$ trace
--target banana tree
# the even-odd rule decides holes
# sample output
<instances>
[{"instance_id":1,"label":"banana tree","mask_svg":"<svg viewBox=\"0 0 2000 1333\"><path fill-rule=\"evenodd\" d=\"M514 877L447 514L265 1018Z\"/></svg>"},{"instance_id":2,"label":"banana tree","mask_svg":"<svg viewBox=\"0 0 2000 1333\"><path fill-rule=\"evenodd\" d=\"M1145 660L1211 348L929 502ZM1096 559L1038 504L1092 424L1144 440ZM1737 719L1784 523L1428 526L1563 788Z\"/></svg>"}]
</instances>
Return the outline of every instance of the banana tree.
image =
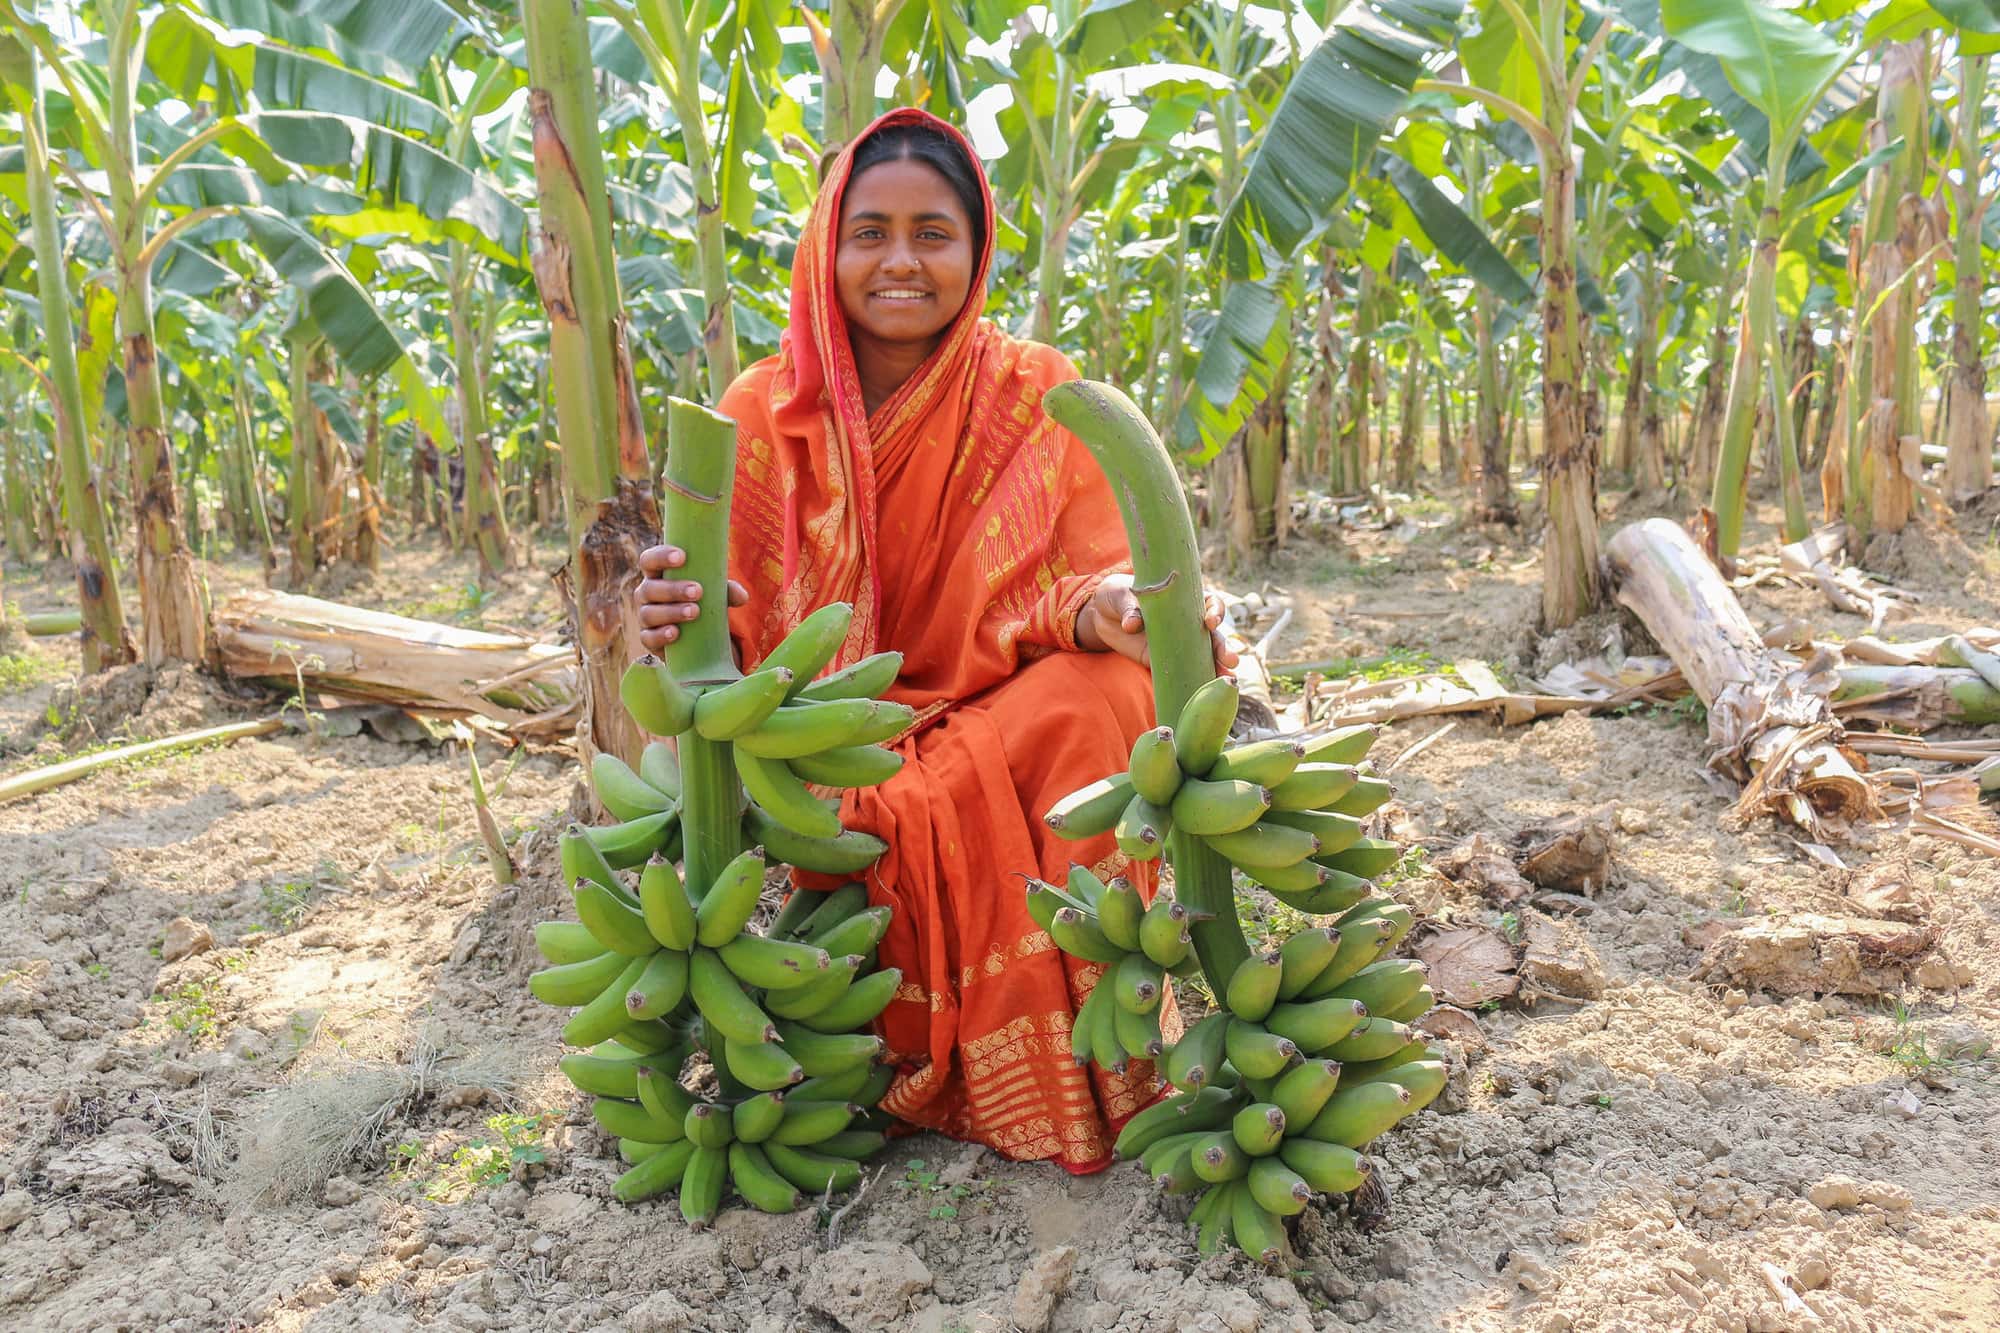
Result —
<instances>
[{"instance_id":1,"label":"banana tree","mask_svg":"<svg viewBox=\"0 0 2000 1333\"><path fill-rule=\"evenodd\" d=\"M132 660L136 653L124 619L104 512L85 437L86 422L83 391L74 350L67 274L49 165L50 158L36 51L0 32L0 74L22 123L24 161L47 359L50 409L55 423L56 446L83 623L82 650L84 671L93 672Z\"/></svg>"},{"instance_id":2,"label":"banana tree","mask_svg":"<svg viewBox=\"0 0 2000 1333\"><path fill-rule=\"evenodd\" d=\"M1989 321L1980 312L1986 274L1981 237L1996 195L1986 186L1993 160L1985 145L1985 113L1992 107L1988 89L1994 51L2000 51L2000 13L1968 5L1951 6L1960 25L1956 35L1956 104L1951 119L1951 147L1957 171L1946 183L1953 211L1953 320L1950 367L1946 385L1947 449L1944 482L1947 494L1958 501L1980 494L1994 485L1992 451L1994 437L1986 403L1984 332Z\"/></svg>"}]
</instances>

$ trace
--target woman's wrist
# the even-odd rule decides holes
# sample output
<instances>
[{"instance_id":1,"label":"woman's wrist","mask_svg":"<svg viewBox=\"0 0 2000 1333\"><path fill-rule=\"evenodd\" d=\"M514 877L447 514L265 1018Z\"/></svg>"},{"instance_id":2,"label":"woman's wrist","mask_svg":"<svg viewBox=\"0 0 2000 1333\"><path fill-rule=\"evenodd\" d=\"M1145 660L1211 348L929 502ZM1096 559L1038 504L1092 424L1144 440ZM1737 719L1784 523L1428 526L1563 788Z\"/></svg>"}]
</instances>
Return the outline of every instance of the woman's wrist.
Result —
<instances>
[{"instance_id":1,"label":"woman's wrist","mask_svg":"<svg viewBox=\"0 0 2000 1333\"><path fill-rule=\"evenodd\" d=\"M1077 611L1072 630L1072 638L1080 650L1091 652L1103 651L1105 646L1099 633L1093 603L1086 601Z\"/></svg>"}]
</instances>

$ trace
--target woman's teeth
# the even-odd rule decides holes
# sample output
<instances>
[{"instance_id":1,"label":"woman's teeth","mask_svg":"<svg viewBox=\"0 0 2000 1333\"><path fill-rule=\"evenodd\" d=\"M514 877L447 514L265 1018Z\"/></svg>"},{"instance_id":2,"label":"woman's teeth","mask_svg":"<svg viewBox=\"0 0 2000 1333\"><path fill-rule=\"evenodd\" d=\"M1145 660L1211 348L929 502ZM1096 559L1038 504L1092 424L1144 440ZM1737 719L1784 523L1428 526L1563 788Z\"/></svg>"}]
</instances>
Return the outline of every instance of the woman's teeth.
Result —
<instances>
[{"instance_id":1,"label":"woman's teeth","mask_svg":"<svg viewBox=\"0 0 2000 1333\"><path fill-rule=\"evenodd\" d=\"M878 292L874 294L878 299L899 300L915 300L924 299L930 294L921 291L902 289L892 289Z\"/></svg>"}]
</instances>

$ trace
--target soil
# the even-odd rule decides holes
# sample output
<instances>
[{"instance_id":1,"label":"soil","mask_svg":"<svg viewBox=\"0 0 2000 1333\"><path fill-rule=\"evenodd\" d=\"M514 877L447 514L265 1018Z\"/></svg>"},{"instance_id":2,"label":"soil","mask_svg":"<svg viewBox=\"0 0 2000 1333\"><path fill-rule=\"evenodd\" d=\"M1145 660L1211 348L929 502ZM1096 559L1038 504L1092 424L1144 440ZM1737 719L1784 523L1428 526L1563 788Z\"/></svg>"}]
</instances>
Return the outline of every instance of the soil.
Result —
<instances>
[{"instance_id":1,"label":"soil","mask_svg":"<svg viewBox=\"0 0 2000 1333\"><path fill-rule=\"evenodd\" d=\"M1391 890L1440 925L1527 938L1519 992L1452 1022L1452 1084L1439 1102L1377 1143L1387 1211L1312 1207L1296 1227L1297 1267L1268 1274L1240 1256L1197 1256L1178 1200L1161 1199L1128 1167L1081 1179L926 1134L893 1142L857 1202L772 1218L739 1207L692 1234L672 1206L614 1204L607 1144L556 1069L560 1015L527 996L531 926L560 912L553 842L578 775L560 750L477 752L521 877L497 886L477 840L462 746L306 728L114 769L0 810L0 1326L26 1329L915 1330L1618 1329L1917 1330L2000 1327L2000 1063L1983 1052L2000 1025L2000 862L1886 825L1833 849L1846 868L1823 865L1768 821L1734 828L1723 818L1733 795L1703 780L1704 732L1691 709L1650 709L1507 729L1469 716L1398 724L1375 752L1399 789L1384 824L1437 860L1476 833L1503 849L1580 810L1602 811L1612 845L1610 883L1503 904L1418 865ZM1268 570L1228 581L1289 592L1297 613L1272 657L1476 656L1523 675L1560 658L1534 629L1539 573L1533 548L1509 531L1417 522L1320 543L1308 530ZM156 735L270 710L191 673L130 671L76 688L74 645L42 639L26 649L0 703L0 775L124 737ZM1737 923L1895 915L1935 934L1935 958L1854 995L1695 979L1711 938ZM435 553L429 535L404 539L379 575L349 581L342 598L436 618L555 631L560 617L544 574L525 570L483 596L466 560ZM1882 572L1926 599L1892 635L1991 622L1998 568L1985 532L1897 545ZM1803 590L1765 586L1745 595L1759 628L1794 618L1849 637L1866 629ZM74 587L53 567L9 569L9 593L33 610L70 603ZM1610 612L1561 641L1571 655L1642 643L1637 624ZM261 581L252 559L210 565L216 594Z\"/></svg>"}]
</instances>

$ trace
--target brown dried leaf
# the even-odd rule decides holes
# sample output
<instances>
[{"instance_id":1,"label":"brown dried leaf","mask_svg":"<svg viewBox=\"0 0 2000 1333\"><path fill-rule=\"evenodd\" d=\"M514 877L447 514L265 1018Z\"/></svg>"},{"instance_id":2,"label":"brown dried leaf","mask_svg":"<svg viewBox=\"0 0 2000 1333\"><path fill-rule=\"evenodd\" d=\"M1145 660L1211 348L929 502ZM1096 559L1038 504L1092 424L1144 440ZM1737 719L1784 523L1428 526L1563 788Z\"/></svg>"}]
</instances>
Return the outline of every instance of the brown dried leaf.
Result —
<instances>
[{"instance_id":1,"label":"brown dried leaf","mask_svg":"<svg viewBox=\"0 0 2000 1333\"><path fill-rule=\"evenodd\" d=\"M1460 1008L1441 1003L1412 1024L1417 1030L1429 1036L1458 1043L1473 1052L1484 1050L1487 1044L1482 1030L1473 1015Z\"/></svg>"},{"instance_id":2,"label":"brown dried leaf","mask_svg":"<svg viewBox=\"0 0 2000 1333\"><path fill-rule=\"evenodd\" d=\"M1483 833L1476 833L1443 855L1435 865L1446 878L1500 905L1511 905L1531 892L1533 887L1523 878L1507 850Z\"/></svg>"},{"instance_id":3,"label":"brown dried leaf","mask_svg":"<svg viewBox=\"0 0 2000 1333\"><path fill-rule=\"evenodd\" d=\"M1516 835L1515 842L1522 849L1521 874L1541 887L1589 895L1604 886L1610 878L1612 846L1611 830L1607 812L1600 810L1573 815Z\"/></svg>"},{"instance_id":4,"label":"brown dried leaf","mask_svg":"<svg viewBox=\"0 0 2000 1333\"><path fill-rule=\"evenodd\" d=\"M1470 1007L1511 996L1518 989L1519 979L1513 975L1516 960L1513 947L1496 932L1480 926L1453 928L1426 937L1413 952L1426 965L1430 986L1442 1002Z\"/></svg>"}]
</instances>

